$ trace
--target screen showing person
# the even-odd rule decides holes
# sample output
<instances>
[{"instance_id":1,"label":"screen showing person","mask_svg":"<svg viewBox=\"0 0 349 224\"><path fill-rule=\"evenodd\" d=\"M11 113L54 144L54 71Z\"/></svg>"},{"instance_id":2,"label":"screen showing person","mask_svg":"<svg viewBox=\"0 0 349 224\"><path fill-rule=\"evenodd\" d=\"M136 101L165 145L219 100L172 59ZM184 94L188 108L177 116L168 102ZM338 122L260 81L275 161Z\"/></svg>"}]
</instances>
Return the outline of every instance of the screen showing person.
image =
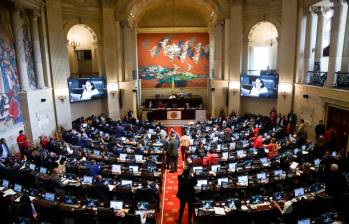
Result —
<instances>
[{"instance_id":1,"label":"screen showing person","mask_svg":"<svg viewBox=\"0 0 349 224\"><path fill-rule=\"evenodd\" d=\"M85 86L84 84L84 89L81 96L81 100L89 100L93 97L92 96L100 94L99 93L99 92L94 83L90 81L86 81Z\"/></svg>"},{"instance_id":2,"label":"screen showing person","mask_svg":"<svg viewBox=\"0 0 349 224\"><path fill-rule=\"evenodd\" d=\"M277 74L273 75L262 75L258 76L248 75L242 75L241 78L241 96L258 97L272 98L276 98L277 96L277 88L278 78Z\"/></svg>"},{"instance_id":3,"label":"screen showing person","mask_svg":"<svg viewBox=\"0 0 349 224\"><path fill-rule=\"evenodd\" d=\"M68 81L68 85L70 93L70 102L77 102L95 99L101 98L106 96L106 82L105 78L101 77L91 77L89 78L69 78Z\"/></svg>"}]
</instances>

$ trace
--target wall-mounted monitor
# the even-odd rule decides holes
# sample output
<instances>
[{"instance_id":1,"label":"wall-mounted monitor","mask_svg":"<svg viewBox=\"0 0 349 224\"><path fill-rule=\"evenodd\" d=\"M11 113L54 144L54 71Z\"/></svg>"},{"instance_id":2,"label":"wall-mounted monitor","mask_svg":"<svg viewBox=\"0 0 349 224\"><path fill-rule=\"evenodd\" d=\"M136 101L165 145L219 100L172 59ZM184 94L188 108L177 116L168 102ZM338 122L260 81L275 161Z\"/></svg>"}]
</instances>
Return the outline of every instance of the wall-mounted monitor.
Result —
<instances>
[{"instance_id":1,"label":"wall-mounted monitor","mask_svg":"<svg viewBox=\"0 0 349 224\"><path fill-rule=\"evenodd\" d=\"M241 96L251 97L262 98L277 98L278 88L278 75L276 74L265 74L267 75L262 74L258 76L250 75L246 74L242 74L241 77L241 81L240 85L241 91L240 90Z\"/></svg>"},{"instance_id":2,"label":"wall-mounted monitor","mask_svg":"<svg viewBox=\"0 0 349 224\"><path fill-rule=\"evenodd\" d=\"M68 84L70 100L71 103L86 101L102 98L107 96L107 92L106 79L103 77L88 77L84 78L69 78L68 80Z\"/></svg>"}]
</instances>

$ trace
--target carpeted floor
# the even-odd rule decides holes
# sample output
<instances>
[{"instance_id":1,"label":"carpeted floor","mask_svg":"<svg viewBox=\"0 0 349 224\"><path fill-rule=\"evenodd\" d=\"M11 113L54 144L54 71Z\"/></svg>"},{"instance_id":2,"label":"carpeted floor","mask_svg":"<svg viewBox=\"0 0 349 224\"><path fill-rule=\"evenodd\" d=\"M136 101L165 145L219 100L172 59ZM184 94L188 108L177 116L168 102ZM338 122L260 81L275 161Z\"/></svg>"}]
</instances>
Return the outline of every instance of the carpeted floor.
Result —
<instances>
[{"instance_id":1,"label":"carpeted floor","mask_svg":"<svg viewBox=\"0 0 349 224\"><path fill-rule=\"evenodd\" d=\"M179 201L176 195L178 188L178 175L182 174L183 168L183 162L181 158L180 150L179 149L179 153L178 166L177 173L169 173L167 170L164 180L164 192L162 196L163 196L162 216L161 223L164 224L174 224L178 218L179 210ZM188 214L187 209L186 207L182 221L183 224L187 224L188 222ZM180 128L174 128L176 132L180 135L182 134L182 128L178 127Z\"/></svg>"}]
</instances>

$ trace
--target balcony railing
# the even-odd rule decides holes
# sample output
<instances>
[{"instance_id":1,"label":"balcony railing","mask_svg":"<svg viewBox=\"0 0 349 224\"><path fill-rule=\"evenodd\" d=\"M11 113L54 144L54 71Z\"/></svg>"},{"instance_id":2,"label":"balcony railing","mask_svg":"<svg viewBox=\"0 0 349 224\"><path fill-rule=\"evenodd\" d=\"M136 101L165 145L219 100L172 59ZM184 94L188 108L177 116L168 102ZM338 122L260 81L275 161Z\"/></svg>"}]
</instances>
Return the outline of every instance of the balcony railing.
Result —
<instances>
[{"instance_id":1,"label":"balcony railing","mask_svg":"<svg viewBox=\"0 0 349 224\"><path fill-rule=\"evenodd\" d=\"M324 86L326 82L327 76L327 72L320 72L308 71L304 83L308 85L320 86Z\"/></svg>"},{"instance_id":2,"label":"balcony railing","mask_svg":"<svg viewBox=\"0 0 349 224\"><path fill-rule=\"evenodd\" d=\"M338 88L349 89L349 72L336 72L335 75L336 84L336 88Z\"/></svg>"}]
</instances>

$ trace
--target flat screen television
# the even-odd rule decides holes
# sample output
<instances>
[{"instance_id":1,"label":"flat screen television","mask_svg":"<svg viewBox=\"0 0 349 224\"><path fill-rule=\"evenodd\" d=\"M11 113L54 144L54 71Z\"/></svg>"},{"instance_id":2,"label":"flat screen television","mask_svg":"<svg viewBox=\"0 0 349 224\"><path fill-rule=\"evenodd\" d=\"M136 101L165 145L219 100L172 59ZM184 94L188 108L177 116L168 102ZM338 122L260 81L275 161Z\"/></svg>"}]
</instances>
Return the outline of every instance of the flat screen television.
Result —
<instances>
[{"instance_id":1,"label":"flat screen television","mask_svg":"<svg viewBox=\"0 0 349 224\"><path fill-rule=\"evenodd\" d=\"M68 81L69 94L70 98L70 103L72 103L86 101L102 98L107 96L107 92L106 79L103 77L85 77L83 78L69 78Z\"/></svg>"},{"instance_id":2,"label":"flat screen television","mask_svg":"<svg viewBox=\"0 0 349 224\"><path fill-rule=\"evenodd\" d=\"M264 75L262 74L258 76L255 76L246 74L242 74L241 77L240 90L241 96L249 97L262 98L277 98L278 80L278 75L274 74L270 75L271 74Z\"/></svg>"}]
</instances>

